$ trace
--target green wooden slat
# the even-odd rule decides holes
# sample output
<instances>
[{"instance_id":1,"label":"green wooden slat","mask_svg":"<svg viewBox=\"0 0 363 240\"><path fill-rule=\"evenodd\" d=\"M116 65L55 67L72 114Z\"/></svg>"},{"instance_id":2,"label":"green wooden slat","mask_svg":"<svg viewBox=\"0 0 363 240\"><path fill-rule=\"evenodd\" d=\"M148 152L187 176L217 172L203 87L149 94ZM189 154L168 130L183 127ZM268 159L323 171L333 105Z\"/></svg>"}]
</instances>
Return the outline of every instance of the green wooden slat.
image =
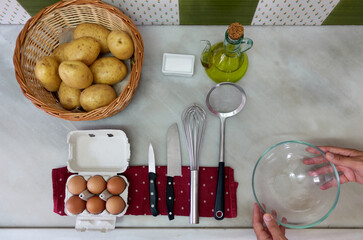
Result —
<instances>
[{"instance_id":1,"label":"green wooden slat","mask_svg":"<svg viewBox=\"0 0 363 240\"><path fill-rule=\"evenodd\" d=\"M179 0L179 4L180 24L185 25L228 25L234 22L238 22L244 25L250 25L257 6L259 1L257 0Z\"/></svg>"},{"instance_id":2,"label":"green wooden slat","mask_svg":"<svg viewBox=\"0 0 363 240\"><path fill-rule=\"evenodd\" d=\"M39 12L41 10L46 7L55 3L59 1L60 0L18 0L19 4L32 16L33 16Z\"/></svg>"},{"instance_id":3,"label":"green wooden slat","mask_svg":"<svg viewBox=\"0 0 363 240\"><path fill-rule=\"evenodd\" d=\"M323 23L323 25L363 25L363 0L341 0L338 4L326 19Z\"/></svg>"}]
</instances>

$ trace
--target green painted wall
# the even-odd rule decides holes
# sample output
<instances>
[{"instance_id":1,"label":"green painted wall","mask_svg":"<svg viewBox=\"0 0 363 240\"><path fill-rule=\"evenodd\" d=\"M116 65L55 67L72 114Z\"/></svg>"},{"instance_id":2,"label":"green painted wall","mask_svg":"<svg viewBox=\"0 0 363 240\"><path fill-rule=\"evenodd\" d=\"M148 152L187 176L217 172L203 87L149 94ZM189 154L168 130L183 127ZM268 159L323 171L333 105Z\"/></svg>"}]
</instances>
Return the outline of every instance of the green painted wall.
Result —
<instances>
[{"instance_id":1,"label":"green painted wall","mask_svg":"<svg viewBox=\"0 0 363 240\"><path fill-rule=\"evenodd\" d=\"M259 0L179 0L179 6L180 24L187 25L228 25L233 22L239 22L244 25L250 25ZM323 25L363 25L363 0L341 0L335 8L323 23ZM55 3L59 0L17 0L31 16L33 16L45 7ZM325 2L329 0L321 0Z\"/></svg>"},{"instance_id":2,"label":"green painted wall","mask_svg":"<svg viewBox=\"0 0 363 240\"><path fill-rule=\"evenodd\" d=\"M33 16L39 12L42 9L59 1L60 0L17 0L22 7L32 16Z\"/></svg>"},{"instance_id":3,"label":"green painted wall","mask_svg":"<svg viewBox=\"0 0 363 240\"><path fill-rule=\"evenodd\" d=\"M250 25L259 0L179 0L180 18L180 24L189 25L227 25L233 22L239 22L244 25Z\"/></svg>"},{"instance_id":4,"label":"green painted wall","mask_svg":"<svg viewBox=\"0 0 363 240\"><path fill-rule=\"evenodd\" d=\"M323 25L363 25L363 0L341 0L323 23Z\"/></svg>"}]
</instances>

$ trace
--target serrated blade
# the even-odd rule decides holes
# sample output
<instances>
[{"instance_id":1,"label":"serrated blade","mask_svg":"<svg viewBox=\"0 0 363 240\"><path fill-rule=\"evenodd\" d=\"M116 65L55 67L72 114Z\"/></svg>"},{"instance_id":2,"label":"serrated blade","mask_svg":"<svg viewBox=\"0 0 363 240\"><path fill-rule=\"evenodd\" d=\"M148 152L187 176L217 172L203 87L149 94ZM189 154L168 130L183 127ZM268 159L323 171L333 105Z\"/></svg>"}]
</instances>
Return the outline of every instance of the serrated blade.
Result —
<instances>
[{"instance_id":1,"label":"serrated blade","mask_svg":"<svg viewBox=\"0 0 363 240\"><path fill-rule=\"evenodd\" d=\"M148 171L151 172L155 173L155 156L153 148L151 142L149 146L148 157Z\"/></svg>"},{"instance_id":2,"label":"serrated blade","mask_svg":"<svg viewBox=\"0 0 363 240\"><path fill-rule=\"evenodd\" d=\"M180 147L179 134L178 127L177 123L175 123L169 127L167 134L167 176L173 177L176 176L181 176L181 154Z\"/></svg>"}]
</instances>

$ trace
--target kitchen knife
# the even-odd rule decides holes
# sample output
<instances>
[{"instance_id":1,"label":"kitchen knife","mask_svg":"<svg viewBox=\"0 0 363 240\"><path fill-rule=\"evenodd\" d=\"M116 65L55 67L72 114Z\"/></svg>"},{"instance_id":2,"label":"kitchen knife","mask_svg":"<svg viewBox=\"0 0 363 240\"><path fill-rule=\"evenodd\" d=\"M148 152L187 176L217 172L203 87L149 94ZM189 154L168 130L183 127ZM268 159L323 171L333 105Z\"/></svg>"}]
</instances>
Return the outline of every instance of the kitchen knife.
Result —
<instances>
[{"instance_id":1,"label":"kitchen knife","mask_svg":"<svg viewBox=\"0 0 363 240\"><path fill-rule=\"evenodd\" d=\"M177 176L181 176L181 155L179 138L179 134L178 127L177 123L175 123L169 127L167 134L167 175L166 198L166 202L169 220L173 220L174 218L173 207L174 209L174 196L173 181L173 177Z\"/></svg>"},{"instance_id":2,"label":"kitchen knife","mask_svg":"<svg viewBox=\"0 0 363 240\"><path fill-rule=\"evenodd\" d=\"M151 215L156 216L160 213L159 212L157 208L157 204L158 198L156 184L156 179L157 177L155 169L155 156L153 148L151 142L149 146L148 156L148 160L149 180L149 186L150 206Z\"/></svg>"}]
</instances>

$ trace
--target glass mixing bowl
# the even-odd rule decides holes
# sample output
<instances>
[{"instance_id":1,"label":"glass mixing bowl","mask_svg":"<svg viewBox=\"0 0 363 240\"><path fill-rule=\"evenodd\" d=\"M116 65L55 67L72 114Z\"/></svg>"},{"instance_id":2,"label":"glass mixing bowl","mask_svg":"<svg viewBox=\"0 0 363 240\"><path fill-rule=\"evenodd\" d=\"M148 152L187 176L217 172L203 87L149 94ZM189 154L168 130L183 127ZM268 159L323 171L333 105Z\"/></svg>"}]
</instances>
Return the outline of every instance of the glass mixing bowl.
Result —
<instances>
[{"instance_id":1,"label":"glass mixing bowl","mask_svg":"<svg viewBox=\"0 0 363 240\"><path fill-rule=\"evenodd\" d=\"M318 159L325 158L325 153L318 148L308 143L300 141L286 141L277 144L266 150L258 160L253 170L252 183L253 193L257 203L264 213L272 213L279 224L283 225L290 228L308 228L320 223L330 215L337 203L340 192L340 183L338 173L334 165L327 161L321 164L308 165L304 164L303 160L313 158ZM325 166L329 166L329 173L321 175L314 175L308 172ZM319 187L330 181L336 181L338 187L332 187L324 191ZM287 222L282 219L286 218Z\"/></svg>"}]
</instances>

